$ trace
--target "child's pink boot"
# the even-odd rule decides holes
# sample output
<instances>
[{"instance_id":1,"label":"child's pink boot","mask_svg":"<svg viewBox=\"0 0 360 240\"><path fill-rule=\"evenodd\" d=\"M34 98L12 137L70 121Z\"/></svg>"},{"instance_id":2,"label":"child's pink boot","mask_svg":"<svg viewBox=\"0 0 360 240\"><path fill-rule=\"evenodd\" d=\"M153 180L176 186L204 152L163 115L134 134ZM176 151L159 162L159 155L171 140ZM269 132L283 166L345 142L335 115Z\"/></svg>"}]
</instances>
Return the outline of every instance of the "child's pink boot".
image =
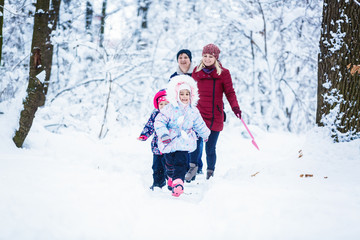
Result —
<instances>
[{"instance_id":1,"label":"child's pink boot","mask_svg":"<svg viewBox=\"0 0 360 240\"><path fill-rule=\"evenodd\" d=\"M172 196L179 197L184 191L184 183L180 178L173 180Z\"/></svg>"},{"instance_id":2,"label":"child's pink boot","mask_svg":"<svg viewBox=\"0 0 360 240\"><path fill-rule=\"evenodd\" d=\"M172 191L173 185L173 183L172 178L169 177L167 181L168 188L171 192Z\"/></svg>"}]
</instances>

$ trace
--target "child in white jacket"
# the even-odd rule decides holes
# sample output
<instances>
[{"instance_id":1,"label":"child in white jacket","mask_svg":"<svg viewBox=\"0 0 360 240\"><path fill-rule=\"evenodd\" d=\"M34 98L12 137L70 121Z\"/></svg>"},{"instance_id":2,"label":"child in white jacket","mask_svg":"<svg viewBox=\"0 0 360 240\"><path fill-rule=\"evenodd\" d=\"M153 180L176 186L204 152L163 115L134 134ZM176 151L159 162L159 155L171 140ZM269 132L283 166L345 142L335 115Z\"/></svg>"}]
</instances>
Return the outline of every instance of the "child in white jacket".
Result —
<instances>
[{"instance_id":1,"label":"child in white jacket","mask_svg":"<svg viewBox=\"0 0 360 240\"><path fill-rule=\"evenodd\" d=\"M158 142L159 150L164 154L165 158L168 177L168 185L172 190L172 195L178 197L183 193L184 187L184 180L187 168L188 153L194 151L197 147L196 143L197 139L195 131L203 138L206 143L210 132L202 118L196 106L198 99L199 99L197 85L191 76L184 75L180 75L172 78L169 83L167 89L167 99L169 102L156 117L154 125L155 129L159 138Z\"/></svg>"}]
</instances>

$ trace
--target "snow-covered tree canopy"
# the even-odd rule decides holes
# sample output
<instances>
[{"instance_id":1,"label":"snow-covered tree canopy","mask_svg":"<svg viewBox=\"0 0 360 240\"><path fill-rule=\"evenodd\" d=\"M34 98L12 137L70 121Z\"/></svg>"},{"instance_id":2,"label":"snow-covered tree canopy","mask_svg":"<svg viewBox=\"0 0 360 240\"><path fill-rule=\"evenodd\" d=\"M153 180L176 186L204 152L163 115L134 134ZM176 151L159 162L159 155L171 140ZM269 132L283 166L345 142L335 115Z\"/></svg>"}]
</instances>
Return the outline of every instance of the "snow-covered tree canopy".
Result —
<instances>
[{"instance_id":1,"label":"snow-covered tree canopy","mask_svg":"<svg viewBox=\"0 0 360 240\"><path fill-rule=\"evenodd\" d=\"M57 131L63 128L72 128L103 136L109 131L115 130L116 124L124 125L131 124L145 118L152 110L152 99L157 90L162 89L177 66L176 53L184 47L192 51L194 64L198 64L201 58L202 47L209 43L215 43L221 49L220 62L230 71L244 119L266 130L287 130L293 132L302 132L315 122L317 74L317 57L322 5L320 1L228 1L182 0L168 1L164 0L146 1L148 6L146 14L147 28L142 27L143 16L139 10L141 1L108 1L104 17L103 1L65 1L61 3L60 15L56 32L52 37L54 51L52 73L45 106L38 112L36 117L44 119L49 130ZM3 58L1 69L0 102L6 102L16 98L23 98L28 79L30 50L35 7L32 1L13 0L5 2ZM103 47L99 46L102 19L105 20ZM230 122L233 115L229 105L224 105ZM139 43L146 47L139 49Z\"/></svg>"}]
</instances>

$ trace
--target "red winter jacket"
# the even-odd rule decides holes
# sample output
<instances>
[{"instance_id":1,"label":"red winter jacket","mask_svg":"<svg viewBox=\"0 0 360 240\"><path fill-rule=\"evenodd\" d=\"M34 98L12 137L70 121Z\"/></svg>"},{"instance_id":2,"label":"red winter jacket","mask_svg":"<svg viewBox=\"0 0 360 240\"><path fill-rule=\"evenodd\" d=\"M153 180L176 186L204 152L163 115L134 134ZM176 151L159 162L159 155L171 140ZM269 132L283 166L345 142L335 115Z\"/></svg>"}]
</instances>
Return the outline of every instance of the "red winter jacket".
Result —
<instances>
[{"instance_id":1,"label":"red winter jacket","mask_svg":"<svg viewBox=\"0 0 360 240\"><path fill-rule=\"evenodd\" d=\"M219 131L223 130L224 115L223 108L223 95L224 93L232 109L235 107L239 107L233 86L231 76L229 70L222 67L222 73L218 75L215 68L211 73L207 74L202 70L196 73L197 67L193 71L192 76L195 80L197 82L199 97L198 105L197 106L206 124L209 129L215 131Z\"/></svg>"}]
</instances>

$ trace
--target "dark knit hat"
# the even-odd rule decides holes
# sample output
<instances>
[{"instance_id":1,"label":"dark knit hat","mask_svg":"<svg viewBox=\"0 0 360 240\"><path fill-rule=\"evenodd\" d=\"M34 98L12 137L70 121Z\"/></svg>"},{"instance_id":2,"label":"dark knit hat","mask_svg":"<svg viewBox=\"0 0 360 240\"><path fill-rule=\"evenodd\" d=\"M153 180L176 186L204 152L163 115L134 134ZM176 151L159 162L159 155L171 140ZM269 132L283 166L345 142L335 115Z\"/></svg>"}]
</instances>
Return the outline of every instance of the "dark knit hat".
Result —
<instances>
[{"instance_id":1,"label":"dark knit hat","mask_svg":"<svg viewBox=\"0 0 360 240\"><path fill-rule=\"evenodd\" d=\"M209 45L204 46L203 50L202 55L206 54L210 54L212 55L218 60L220 52L220 50L216 45L212 44L207 44Z\"/></svg>"},{"instance_id":2,"label":"dark knit hat","mask_svg":"<svg viewBox=\"0 0 360 240\"><path fill-rule=\"evenodd\" d=\"M192 59L192 55L190 51L191 50L185 49L181 49L177 54L177 61L180 55L181 54L185 53L189 58L191 63Z\"/></svg>"}]
</instances>

